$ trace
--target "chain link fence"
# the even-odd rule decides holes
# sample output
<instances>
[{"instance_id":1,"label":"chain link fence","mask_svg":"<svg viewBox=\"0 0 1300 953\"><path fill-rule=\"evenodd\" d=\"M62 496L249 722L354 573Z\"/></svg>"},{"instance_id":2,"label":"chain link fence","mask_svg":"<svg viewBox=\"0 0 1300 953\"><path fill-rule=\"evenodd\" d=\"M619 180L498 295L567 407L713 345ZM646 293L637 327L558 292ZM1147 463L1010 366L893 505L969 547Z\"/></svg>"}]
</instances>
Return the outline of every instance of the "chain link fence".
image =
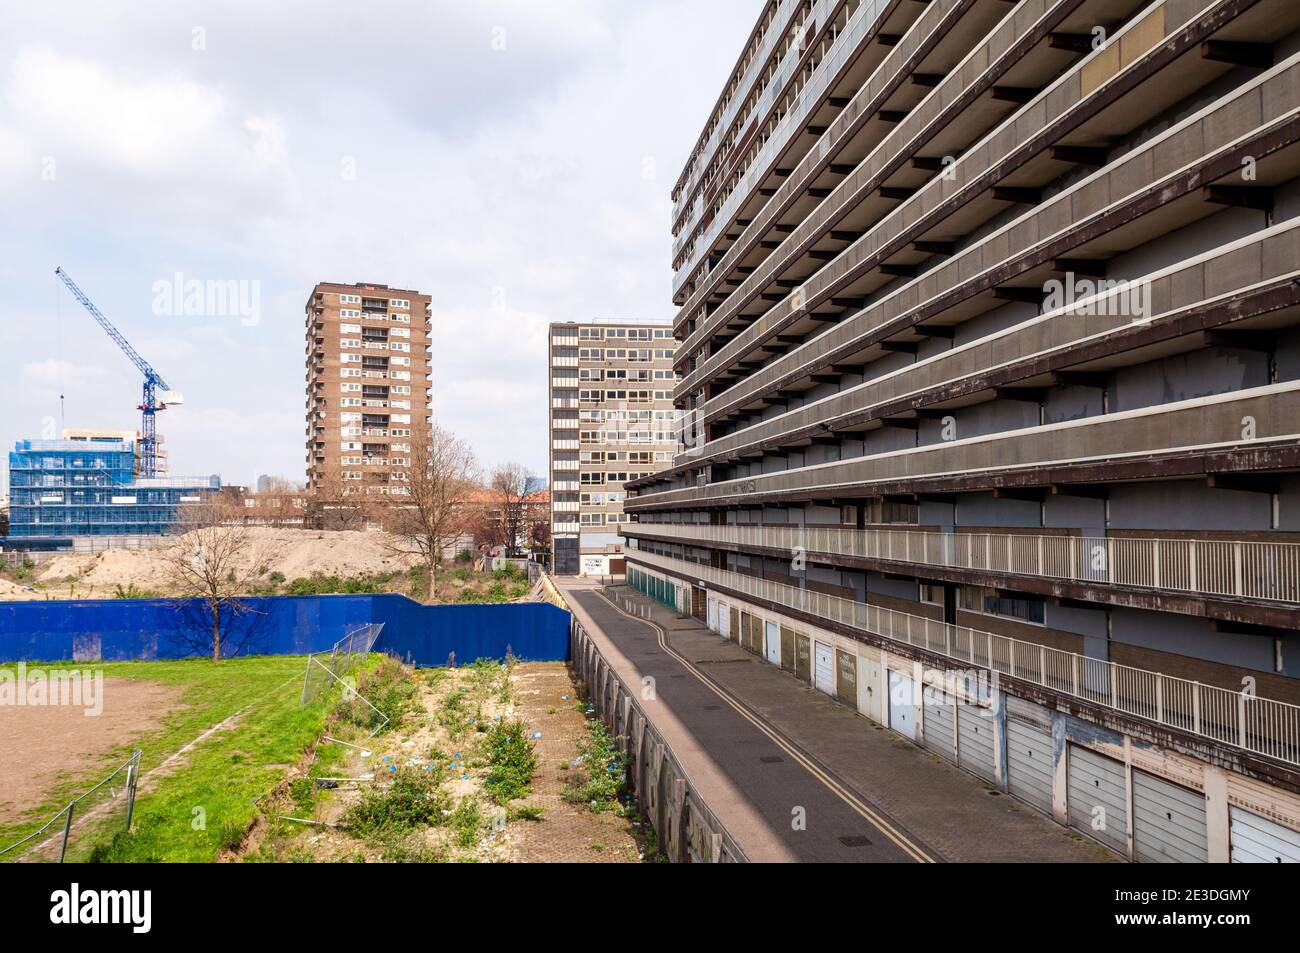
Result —
<instances>
[{"instance_id":1,"label":"chain link fence","mask_svg":"<svg viewBox=\"0 0 1300 953\"><path fill-rule=\"evenodd\" d=\"M90 859L95 847L104 838L121 831L129 832L140 771L141 751L137 748L127 760L82 794L72 799L38 828L15 843L0 849L0 862L83 862Z\"/></svg>"}]
</instances>

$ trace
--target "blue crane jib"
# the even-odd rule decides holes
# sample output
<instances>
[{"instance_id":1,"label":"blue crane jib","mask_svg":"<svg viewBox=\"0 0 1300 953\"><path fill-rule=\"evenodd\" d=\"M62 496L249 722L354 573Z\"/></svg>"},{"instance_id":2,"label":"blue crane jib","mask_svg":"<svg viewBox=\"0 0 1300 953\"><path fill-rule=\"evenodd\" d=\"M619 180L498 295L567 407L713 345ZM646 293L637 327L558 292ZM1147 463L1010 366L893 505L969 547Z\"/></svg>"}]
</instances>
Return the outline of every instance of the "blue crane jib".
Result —
<instances>
[{"instance_id":1,"label":"blue crane jib","mask_svg":"<svg viewBox=\"0 0 1300 953\"><path fill-rule=\"evenodd\" d=\"M74 282L62 268L57 267L56 274L87 311L134 364L144 377L142 402L138 407L142 414L141 431L141 476L152 477L157 476L158 456L155 416L156 411L166 409L169 403L180 403L178 398L169 398L170 387L153 367L138 353L119 331ZM159 401L159 391L163 391L164 401Z\"/></svg>"}]
</instances>

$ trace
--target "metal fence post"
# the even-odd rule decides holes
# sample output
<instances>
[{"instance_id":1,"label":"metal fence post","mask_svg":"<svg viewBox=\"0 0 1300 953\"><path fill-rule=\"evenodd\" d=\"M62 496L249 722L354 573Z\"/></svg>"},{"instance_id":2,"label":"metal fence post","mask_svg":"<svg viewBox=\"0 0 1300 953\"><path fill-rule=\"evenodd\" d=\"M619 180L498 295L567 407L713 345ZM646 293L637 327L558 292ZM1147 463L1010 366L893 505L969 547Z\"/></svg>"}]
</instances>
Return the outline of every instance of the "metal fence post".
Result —
<instances>
[{"instance_id":1,"label":"metal fence post","mask_svg":"<svg viewBox=\"0 0 1300 953\"><path fill-rule=\"evenodd\" d=\"M74 810L75 800L67 804L65 826L60 850L59 861L60 864L64 862L68 843Z\"/></svg>"}]
</instances>

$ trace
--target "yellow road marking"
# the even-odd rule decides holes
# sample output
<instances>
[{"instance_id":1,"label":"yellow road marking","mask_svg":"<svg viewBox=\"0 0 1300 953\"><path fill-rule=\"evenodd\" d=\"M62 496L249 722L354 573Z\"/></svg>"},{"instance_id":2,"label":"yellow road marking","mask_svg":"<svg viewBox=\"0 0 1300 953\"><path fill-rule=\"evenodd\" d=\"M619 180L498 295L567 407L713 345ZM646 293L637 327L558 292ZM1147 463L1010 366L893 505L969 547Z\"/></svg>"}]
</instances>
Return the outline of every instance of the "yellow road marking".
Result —
<instances>
[{"instance_id":1,"label":"yellow road marking","mask_svg":"<svg viewBox=\"0 0 1300 953\"><path fill-rule=\"evenodd\" d=\"M665 630L652 620L630 614L600 590L591 590L626 618L651 626L656 631L658 643L663 650L686 668L692 675L801 765L852 809L875 826L892 842L917 862L933 863L934 859L922 848L833 778L828 775L783 737L770 728L766 722L738 703L698 669L695 665L667 644Z\"/></svg>"}]
</instances>

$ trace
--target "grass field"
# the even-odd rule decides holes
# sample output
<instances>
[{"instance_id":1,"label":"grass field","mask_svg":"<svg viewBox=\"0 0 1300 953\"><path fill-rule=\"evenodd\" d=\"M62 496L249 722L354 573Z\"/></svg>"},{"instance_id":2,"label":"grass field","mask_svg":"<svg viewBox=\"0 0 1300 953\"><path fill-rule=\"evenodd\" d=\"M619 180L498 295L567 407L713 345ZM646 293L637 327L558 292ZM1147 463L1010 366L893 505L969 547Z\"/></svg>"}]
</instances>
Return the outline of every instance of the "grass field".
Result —
<instances>
[{"instance_id":1,"label":"grass field","mask_svg":"<svg viewBox=\"0 0 1300 953\"><path fill-rule=\"evenodd\" d=\"M88 829L75 839L81 853L94 849L94 859L118 861L211 861L242 838L258 814L255 799L270 789L318 736L325 721L325 704L299 706L304 657L278 656L226 660L217 665L203 659L162 662L96 663L106 679L142 680L176 687L179 703L151 717L157 726L96 756L68 759L70 769L40 802L29 806L20 822L0 826L0 847L18 840L137 747L142 750L142 781L137 799L132 834L101 844ZM164 768L164 762L208 731L229 718L229 725L213 733ZM86 668L85 663L42 668ZM106 706L112 705L113 694L106 692Z\"/></svg>"}]
</instances>

